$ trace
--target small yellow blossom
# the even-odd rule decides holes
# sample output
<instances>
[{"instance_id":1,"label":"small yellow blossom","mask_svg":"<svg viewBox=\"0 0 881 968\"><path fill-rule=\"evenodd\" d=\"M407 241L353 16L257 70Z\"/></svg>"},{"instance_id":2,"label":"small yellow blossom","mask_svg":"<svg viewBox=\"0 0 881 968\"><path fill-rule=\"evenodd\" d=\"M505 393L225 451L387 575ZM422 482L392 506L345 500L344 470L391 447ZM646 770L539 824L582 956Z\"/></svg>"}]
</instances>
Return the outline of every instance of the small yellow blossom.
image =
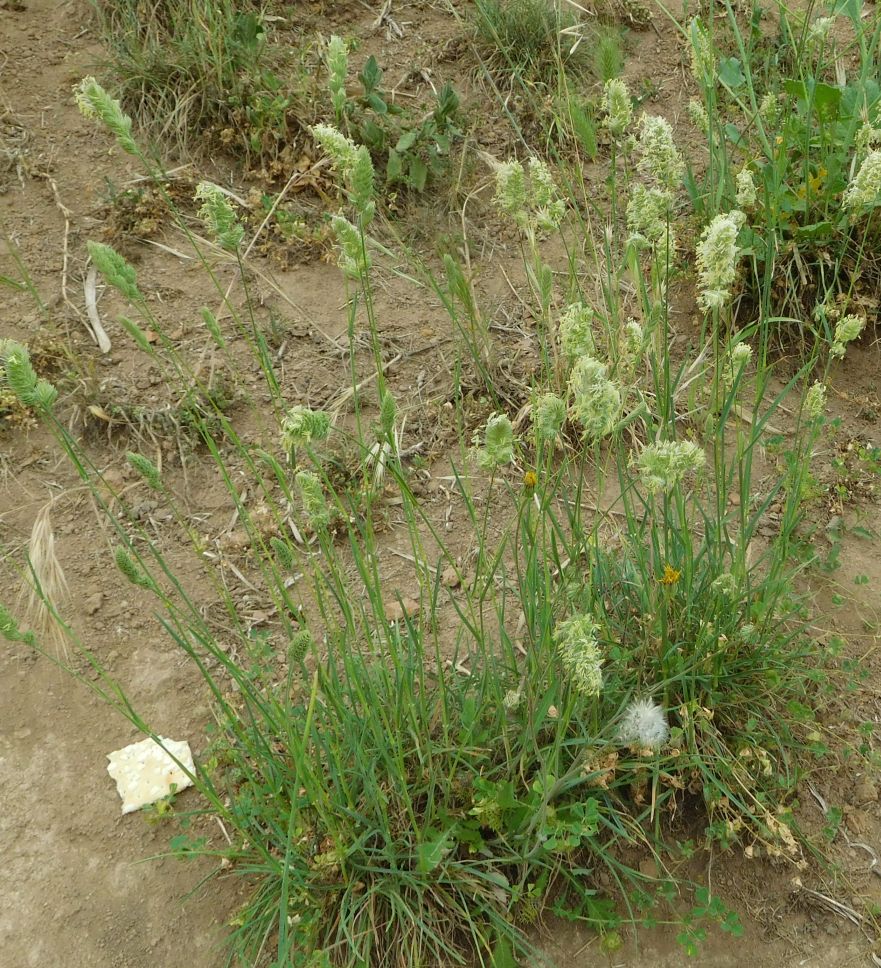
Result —
<instances>
[{"instance_id":1,"label":"small yellow blossom","mask_svg":"<svg viewBox=\"0 0 881 968\"><path fill-rule=\"evenodd\" d=\"M525 473L523 479L523 485L527 488L533 488L537 485L538 479L536 473L530 470Z\"/></svg>"},{"instance_id":2,"label":"small yellow blossom","mask_svg":"<svg viewBox=\"0 0 881 968\"><path fill-rule=\"evenodd\" d=\"M662 577L658 580L661 584L669 586L675 585L680 579L681 575L681 571L674 568L667 562L664 567L664 571Z\"/></svg>"}]
</instances>

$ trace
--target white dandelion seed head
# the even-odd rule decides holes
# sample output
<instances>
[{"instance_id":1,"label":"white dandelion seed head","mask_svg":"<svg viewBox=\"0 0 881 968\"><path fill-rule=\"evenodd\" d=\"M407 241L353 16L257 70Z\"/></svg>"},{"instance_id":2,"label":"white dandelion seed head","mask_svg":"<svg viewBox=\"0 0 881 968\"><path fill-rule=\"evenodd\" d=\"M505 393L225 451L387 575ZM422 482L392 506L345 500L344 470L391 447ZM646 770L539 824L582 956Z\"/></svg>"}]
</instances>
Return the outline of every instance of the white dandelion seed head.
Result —
<instances>
[{"instance_id":1,"label":"white dandelion seed head","mask_svg":"<svg viewBox=\"0 0 881 968\"><path fill-rule=\"evenodd\" d=\"M636 745L643 748L658 749L669 740L670 730L664 709L649 699L640 699L632 701L625 711L619 726L618 735L621 742L628 745Z\"/></svg>"}]
</instances>

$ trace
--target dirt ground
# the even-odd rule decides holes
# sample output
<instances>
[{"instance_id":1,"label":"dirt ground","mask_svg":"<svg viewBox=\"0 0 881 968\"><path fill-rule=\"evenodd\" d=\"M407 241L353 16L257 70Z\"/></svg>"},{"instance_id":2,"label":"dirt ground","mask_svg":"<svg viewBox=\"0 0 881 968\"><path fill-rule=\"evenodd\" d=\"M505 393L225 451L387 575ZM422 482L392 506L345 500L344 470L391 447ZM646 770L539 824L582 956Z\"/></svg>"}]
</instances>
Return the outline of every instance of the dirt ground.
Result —
<instances>
[{"instance_id":1,"label":"dirt ground","mask_svg":"<svg viewBox=\"0 0 881 968\"><path fill-rule=\"evenodd\" d=\"M118 796L106 772L106 753L139 738L130 724L48 660L6 646L0 659L0 968L58 966L67 968L220 968L224 925L242 902L247 886L230 877L199 883L212 870L208 861L149 860L168 848L169 828L147 823L140 814L121 816ZM31 343L51 337L48 356L84 358L83 382L98 410L124 387L141 403L163 403L159 375L139 369L122 330L112 321L120 308L107 293L99 305L115 347L101 358L82 325L85 241L102 237L111 183L118 188L139 174L106 136L79 115L71 89L101 59L86 0L0 2L0 226L23 260L48 311L48 325L27 293L0 288L0 335ZM199 681L159 628L148 600L123 581L111 563L110 534L50 435L37 426L0 421L0 585L3 600L12 603L19 583L9 564L26 541L38 512L50 499L58 551L72 592L66 616L83 641L124 685L134 704L163 736L189 740L197 757L204 746L208 705ZM735 941L713 934L693 963L720 968L748 963L771 968L826 968L878 964L871 925L855 926L835 903L859 909L866 899L881 904L881 869L870 870L872 851L881 851L881 814L874 780L845 766L824 767L811 779L817 794L845 810L836 856L841 877L722 854L696 869L742 917L746 936ZM314 405L324 405L347 379L336 339L346 328L341 291L338 269L314 260L278 270L260 294L269 316L285 315L278 355L291 396ZM875 543L844 536L839 570L815 586L817 638L841 635L863 681L856 692L845 694L824 728L845 742L861 723L879 723L881 682L876 640L880 566ZM380 309L387 352L401 358L389 371L394 391L427 405L423 437L430 452L444 448L442 409L449 322L390 278L381 284ZM878 351L871 335L838 368L831 405L844 422L832 447L854 439L879 444ZM137 267L162 321L179 320L180 346L189 346L205 295L193 266L165 250L141 244ZM671 931L657 930L607 956L589 932L550 922L544 928L548 950L562 965L679 966L686 961ZM626 76L634 83L651 75L656 85L656 112L677 116L682 73L675 40L666 28L635 34ZM169 456L172 479L205 532L229 549L235 542L220 488L194 454L175 464ZM97 467L125 487L125 441L83 404L70 417ZM821 510L820 542L832 540L836 519L879 534L881 511L868 487L857 502ZM415 3L396 5L401 23L444 22L442 8ZM511 294L492 269L497 252L472 253L485 269L483 286L502 303ZM179 554L161 510L144 499L144 520ZM800 819L808 828L824 821L812 793L803 791ZM339 4L338 16L351 22L371 16L355 4ZM0 254L0 275L17 276L8 246ZM443 501L442 486L427 482L431 500ZM833 594L845 596L847 608L832 608ZM378 33L375 44L387 52L391 41Z\"/></svg>"}]
</instances>

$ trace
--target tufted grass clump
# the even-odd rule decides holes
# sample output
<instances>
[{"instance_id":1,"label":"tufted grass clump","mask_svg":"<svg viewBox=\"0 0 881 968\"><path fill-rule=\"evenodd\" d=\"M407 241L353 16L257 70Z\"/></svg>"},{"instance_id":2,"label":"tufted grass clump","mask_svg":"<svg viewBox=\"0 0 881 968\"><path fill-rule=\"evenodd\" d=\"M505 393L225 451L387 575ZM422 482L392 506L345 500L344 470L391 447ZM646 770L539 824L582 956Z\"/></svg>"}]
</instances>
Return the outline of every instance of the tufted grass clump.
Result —
<instances>
[{"instance_id":1,"label":"tufted grass clump","mask_svg":"<svg viewBox=\"0 0 881 968\"><path fill-rule=\"evenodd\" d=\"M474 0L475 33L487 53L489 62L502 74L510 74L529 82L549 83L555 79L561 69L576 74L589 68L591 62L590 45L584 42L584 32L590 29L579 18L573 8L547 0ZM605 50L604 64L608 65L615 53Z\"/></svg>"},{"instance_id":2,"label":"tufted grass clump","mask_svg":"<svg viewBox=\"0 0 881 968\"><path fill-rule=\"evenodd\" d=\"M269 25L263 20L264 5L253 0L245 2L194 0L92 0L109 60L108 67L124 108L143 131L192 154L206 147L205 142L241 155L252 164L271 162L282 151L296 129L307 99L298 61L272 42Z\"/></svg>"},{"instance_id":3,"label":"tufted grass clump","mask_svg":"<svg viewBox=\"0 0 881 968\"><path fill-rule=\"evenodd\" d=\"M748 217L730 212L688 252L700 271L699 344L675 345L670 313L683 164L668 124L648 118L631 147L632 112L617 110L614 136L630 162L627 179L611 185L612 211L633 194L656 192L652 230L629 233L621 220L580 250L571 246L565 272L550 267L547 236L566 243L588 236L550 166L536 158L499 166L496 204L524 243L520 293L537 330L528 401L517 413L457 313L473 311L452 258L441 280L414 259L413 278L435 293L458 334L456 372L478 378L494 412L474 420L460 379L450 389L461 432L447 466L463 528L448 532L424 498L407 447L407 399L396 399L384 363L373 277L391 250L373 240L376 186L369 154L328 127L320 141L339 150L343 209L333 216L348 321L349 419L286 398L250 308L224 304L265 380L263 399L250 405L251 439L238 436L236 415L218 408L196 422L207 458L248 541L248 578L273 620L257 632L195 532L167 474L133 452L128 459L180 527L204 587L180 579L156 539L124 502L108 508L100 472L49 399L40 412L105 516L120 574L154 598L164 630L202 676L217 722L193 778L201 799L191 813L219 819L228 837L212 842L188 829L171 842L179 856L204 855L249 880L251 897L231 923L231 951L247 966L268 955L277 967L547 964L531 928L548 911L590 926L613 942L624 925L670 923L687 953L694 954L709 922L736 936L741 923L710 890L681 876L674 818L708 851L738 847L803 866L809 848L794 811L799 773L821 752L816 719L833 658L812 639L795 556L812 459L824 429L825 391L813 372L819 349L772 393L768 355L774 316L760 316L738 332L733 307L737 271L761 277L760 254L740 247L736 233ZM125 327L140 350L171 384L199 390L200 375L164 333L146 298ZM784 403L796 422L774 474L756 472ZM158 735L101 669L101 694L148 735ZM240 239L226 215L206 221L216 245L228 241L243 273ZM125 261L104 252L106 274L131 280ZM26 633L3 611L0 632L17 644ZM357 487L336 472L341 453L357 469ZM394 563L382 534L390 519L395 522ZM208 334L222 352L216 316L206 312ZM220 622L205 606L206 587L223 608ZM656 859L658 876L647 875L633 857ZM842 349L860 331L853 322L839 333ZM600 257L603 287L589 285ZM137 337L147 327L159 335L155 344Z\"/></svg>"}]
</instances>

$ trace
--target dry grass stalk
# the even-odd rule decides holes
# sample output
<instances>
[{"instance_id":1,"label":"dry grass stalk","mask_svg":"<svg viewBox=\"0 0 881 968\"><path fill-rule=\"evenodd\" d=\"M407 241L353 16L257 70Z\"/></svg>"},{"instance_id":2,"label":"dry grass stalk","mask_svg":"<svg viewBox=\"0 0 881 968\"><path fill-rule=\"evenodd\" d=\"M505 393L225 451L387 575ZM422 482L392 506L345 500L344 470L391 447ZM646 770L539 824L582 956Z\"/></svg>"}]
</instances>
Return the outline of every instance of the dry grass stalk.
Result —
<instances>
[{"instance_id":1,"label":"dry grass stalk","mask_svg":"<svg viewBox=\"0 0 881 968\"><path fill-rule=\"evenodd\" d=\"M62 604L68 598L69 590L63 569L56 553L54 533L50 516L53 502L49 501L39 512L34 523L28 544L28 559L30 567L30 577L27 590L26 615L27 623L45 639L54 641L60 651L67 655L64 628L56 617Z\"/></svg>"}]
</instances>

